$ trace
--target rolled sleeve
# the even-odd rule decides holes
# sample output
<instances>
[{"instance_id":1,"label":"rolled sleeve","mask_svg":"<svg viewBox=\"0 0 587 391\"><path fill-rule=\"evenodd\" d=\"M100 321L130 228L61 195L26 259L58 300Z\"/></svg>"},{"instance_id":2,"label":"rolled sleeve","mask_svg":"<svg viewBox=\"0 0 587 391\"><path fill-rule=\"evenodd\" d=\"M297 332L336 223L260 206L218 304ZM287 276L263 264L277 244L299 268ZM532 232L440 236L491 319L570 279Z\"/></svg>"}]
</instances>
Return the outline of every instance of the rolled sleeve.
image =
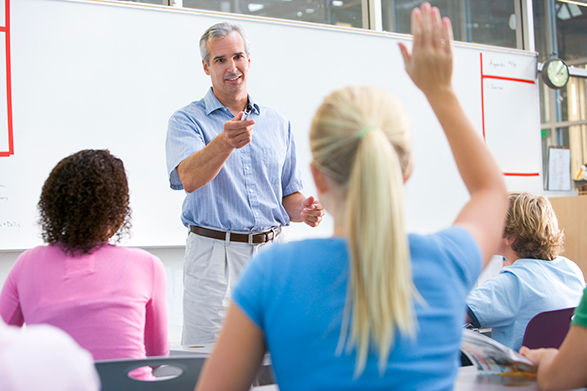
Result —
<instances>
[{"instance_id":1,"label":"rolled sleeve","mask_svg":"<svg viewBox=\"0 0 587 391\"><path fill-rule=\"evenodd\" d=\"M467 299L467 305L479 322L479 327L504 327L510 325L514 320L520 310L520 302L519 285L517 279L513 274L507 272L503 272L493 278L488 280L472 291Z\"/></svg>"},{"instance_id":2,"label":"rolled sleeve","mask_svg":"<svg viewBox=\"0 0 587 391\"><path fill-rule=\"evenodd\" d=\"M282 174L282 191L284 197L299 191L303 189L303 183L301 174L297 160L296 148L290 122L288 120L287 157L284 164Z\"/></svg>"},{"instance_id":3,"label":"rolled sleeve","mask_svg":"<svg viewBox=\"0 0 587 391\"><path fill-rule=\"evenodd\" d=\"M182 190L183 186L177 172L177 166L184 160L196 152L204 148L205 144L201 130L197 123L188 115L182 109L176 112L168 121L168 129L166 143L166 161L170 184L170 187L175 190Z\"/></svg>"}]
</instances>

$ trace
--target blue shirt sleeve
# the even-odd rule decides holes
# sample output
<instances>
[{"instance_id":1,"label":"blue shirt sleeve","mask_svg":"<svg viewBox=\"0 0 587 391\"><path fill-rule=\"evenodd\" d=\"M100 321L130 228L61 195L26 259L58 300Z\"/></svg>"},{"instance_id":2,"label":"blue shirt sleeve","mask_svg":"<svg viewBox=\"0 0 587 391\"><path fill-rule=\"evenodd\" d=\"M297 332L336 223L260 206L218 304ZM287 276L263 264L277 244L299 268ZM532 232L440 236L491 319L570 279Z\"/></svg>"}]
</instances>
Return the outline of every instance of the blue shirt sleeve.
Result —
<instances>
[{"instance_id":1,"label":"blue shirt sleeve","mask_svg":"<svg viewBox=\"0 0 587 391\"><path fill-rule=\"evenodd\" d=\"M201 131L197 123L186 113L185 108L179 110L169 119L167 136L165 145L166 151L166 161L170 184L170 187L175 190L183 190L183 185L181 182L176 169L179 164L194 153L204 148L205 144Z\"/></svg>"},{"instance_id":2,"label":"blue shirt sleeve","mask_svg":"<svg viewBox=\"0 0 587 391\"><path fill-rule=\"evenodd\" d=\"M288 156L285 160L282 172L282 192L284 197L299 191L303 188L303 182L297 161L296 148L291 128L290 122L288 120L288 131L287 154Z\"/></svg>"},{"instance_id":3,"label":"blue shirt sleeve","mask_svg":"<svg viewBox=\"0 0 587 391\"><path fill-rule=\"evenodd\" d=\"M522 296L519 291L519 287L518 280L514 274L502 271L500 274L486 281L472 291L467 299L467 306L475 315L480 324L480 327L504 327L510 325L519 313L520 309Z\"/></svg>"},{"instance_id":4,"label":"blue shirt sleeve","mask_svg":"<svg viewBox=\"0 0 587 391\"><path fill-rule=\"evenodd\" d=\"M467 292L473 288L482 270L483 264L482 253L476 241L470 233L462 227L454 226L449 229L441 231L436 235L445 243L441 250L446 252L449 258L453 260L462 281L464 282Z\"/></svg>"}]
</instances>

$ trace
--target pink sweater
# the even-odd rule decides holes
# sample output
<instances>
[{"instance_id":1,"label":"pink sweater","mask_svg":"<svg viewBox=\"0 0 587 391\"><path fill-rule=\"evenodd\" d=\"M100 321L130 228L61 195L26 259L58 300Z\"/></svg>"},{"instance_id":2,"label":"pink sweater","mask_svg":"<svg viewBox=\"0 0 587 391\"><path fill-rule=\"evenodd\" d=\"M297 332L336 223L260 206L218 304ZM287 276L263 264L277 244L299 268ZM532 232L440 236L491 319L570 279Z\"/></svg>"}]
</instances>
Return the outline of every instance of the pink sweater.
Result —
<instances>
[{"instance_id":1,"label":"pink sweater","mask_svg":"<svg viewBox=\"0 0 587 391\"><path fill-rule=\"evenodd\" d=\"M94 360L169 355L169 344L167 330L166 295L166 283L164 267L158 258L143 250L106 245L90 255L75 258L65 254L57 245L35 247L25 252L18 258L3 287L0 297L0 314L7 324L20 326L45 323L55 326L67 332L80 345L92 353Z\"/></svg>"}]
</instances>

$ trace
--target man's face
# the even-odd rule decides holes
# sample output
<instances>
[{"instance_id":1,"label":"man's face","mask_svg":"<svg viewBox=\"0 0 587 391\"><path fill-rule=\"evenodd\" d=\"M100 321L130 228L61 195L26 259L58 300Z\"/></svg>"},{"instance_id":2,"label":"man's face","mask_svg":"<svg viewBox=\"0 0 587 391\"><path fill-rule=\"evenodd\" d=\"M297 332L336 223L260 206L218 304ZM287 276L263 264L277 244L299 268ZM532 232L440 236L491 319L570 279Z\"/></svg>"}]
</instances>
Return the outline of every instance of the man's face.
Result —
<instances>
[{"instance_id":1,"label":"man's face","mask_svg":"<svg viewBox=\"0 0 587 391\"><path fill-rule=\"evenodd\" d=\"M210 55L209 65L203 61L204 72L211 77L214 93L221 102L226 98L231 99L238 98L243 93L246 97L247 90L246 85L250 63L250 59L245 52L244 43L240 33L233 31L223 38L207 42Z\"/></svg>"}]
</instances>

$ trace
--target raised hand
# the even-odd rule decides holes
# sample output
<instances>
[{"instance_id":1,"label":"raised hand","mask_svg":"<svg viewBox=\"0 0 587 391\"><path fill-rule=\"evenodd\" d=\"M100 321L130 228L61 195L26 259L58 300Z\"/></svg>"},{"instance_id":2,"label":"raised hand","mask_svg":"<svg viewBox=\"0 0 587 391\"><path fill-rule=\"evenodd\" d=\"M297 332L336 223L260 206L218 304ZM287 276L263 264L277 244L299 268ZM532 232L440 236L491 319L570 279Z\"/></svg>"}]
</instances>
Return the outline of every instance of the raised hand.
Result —
<instances>
[{"instance_id":1,"label":"raised hand","mask_svg":"<svg viewBox=\"0 0 587 391\"><path fill-rule=\"evenodd\" d=\"M451 21L446 17L441 18L438 8L432 6L426 2L421 7L413 10L411 16L411 29L413 37L413 46L411 54L403 43L399 43L406 70L413 81L426 95L432 94L438 90L451 89L451 83L453 60L451 45L453 37Z\"/></svg>"}]
</instances>

